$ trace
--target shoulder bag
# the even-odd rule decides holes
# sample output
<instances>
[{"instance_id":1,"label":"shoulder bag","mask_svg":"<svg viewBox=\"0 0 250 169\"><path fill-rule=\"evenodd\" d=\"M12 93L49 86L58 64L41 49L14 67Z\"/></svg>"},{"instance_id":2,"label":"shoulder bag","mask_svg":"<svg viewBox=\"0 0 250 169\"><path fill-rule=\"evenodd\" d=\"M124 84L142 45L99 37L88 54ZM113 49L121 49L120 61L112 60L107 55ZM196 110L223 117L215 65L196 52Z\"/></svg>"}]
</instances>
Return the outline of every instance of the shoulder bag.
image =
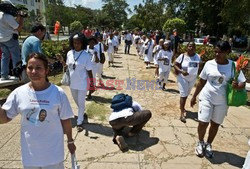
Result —
<instances>
[{"instance_id":1,"label":"shoulder bag","mask_svg":"<svg viewBox=\"0 0 250 169\"><path fill-rule=\"evenodd\" d=\"M238 107L239 106L246 105L247 99L247 93L245 89L244 87L244 89L240 89L238 90L233 88L232 85L233 77L235 74L235 64L233 61L232 63L231 76L232 76L231 80L227 83L227 105L230 106L234 106Z\"/></svg>"}]
</instances>

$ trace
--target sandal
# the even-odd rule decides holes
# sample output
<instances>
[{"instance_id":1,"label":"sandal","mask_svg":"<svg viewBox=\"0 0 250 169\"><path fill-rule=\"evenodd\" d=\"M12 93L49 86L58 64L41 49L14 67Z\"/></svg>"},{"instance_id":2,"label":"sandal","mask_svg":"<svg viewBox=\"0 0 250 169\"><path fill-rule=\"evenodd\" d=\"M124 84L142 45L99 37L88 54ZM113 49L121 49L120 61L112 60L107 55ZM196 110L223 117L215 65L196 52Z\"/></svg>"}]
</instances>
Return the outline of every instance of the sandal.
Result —
<instances>
[{"instance_id":1,"label":"sandal","mask_svg":"<svg viewBox=\"0 0 250 169\"><path fill-rule=\"evenodd\" d=\"M77 125L77 130L78 132L82 132L84 129L83 124L79 125Z\"/></svg>"},{"instance_id":2,"label":"sandal","mask_svg":"<svg viewBox=\"0 0 250 169\"><path fill-rule=\"evenodd\" d=\"M120 150L124 152L124 151L128 150L128 146L125 141L123 137L124 136L116 136L116 138L115 139L118 146Z\"/></svg>"},{"instance_id":3,"label":"sandal","mask_svg":"<svg viewBox=\"0 0 250 169\"><path fill-rule=\"evenodd\" d=\"M184 123L186 123L186 119L183 115L181 118L180 116L180 121Z\"/></svg>"}]
</instances>

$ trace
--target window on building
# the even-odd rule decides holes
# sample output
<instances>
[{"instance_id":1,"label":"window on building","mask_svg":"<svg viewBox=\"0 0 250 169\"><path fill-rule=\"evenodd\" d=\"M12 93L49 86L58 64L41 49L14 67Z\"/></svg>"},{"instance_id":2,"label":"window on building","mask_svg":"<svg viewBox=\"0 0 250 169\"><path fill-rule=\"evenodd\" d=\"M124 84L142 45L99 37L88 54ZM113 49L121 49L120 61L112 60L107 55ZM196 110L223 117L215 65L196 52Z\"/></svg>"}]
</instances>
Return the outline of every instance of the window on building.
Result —
<instances>
[{"instance_id":1,"label":"window on building","mask_svg":"<svg viewBox=\"0 0 250 169\"><path fill-rule=\"evenodd\" d=\"M31 6L34 6L34 0L31 0Z\"/></svg>"},{"instance_id":2,"label":"window on building","mask_svg":"<svg viewBox=\"0 0 250 169\"><path fill-rule=\"evenodd\" d=\"M27 0L23 0L23 3L26 4L27 4Z\"/></svg>"},{"instance_id":3,"label":"window on building","mask_svg":"<svg viewBox=\"0 0 250 169\"><path fill-rule=\"evenodd\" d=\"M41 14L39 9L36 9L36 15L40 15Z\"/></svg>"}]
</instances>

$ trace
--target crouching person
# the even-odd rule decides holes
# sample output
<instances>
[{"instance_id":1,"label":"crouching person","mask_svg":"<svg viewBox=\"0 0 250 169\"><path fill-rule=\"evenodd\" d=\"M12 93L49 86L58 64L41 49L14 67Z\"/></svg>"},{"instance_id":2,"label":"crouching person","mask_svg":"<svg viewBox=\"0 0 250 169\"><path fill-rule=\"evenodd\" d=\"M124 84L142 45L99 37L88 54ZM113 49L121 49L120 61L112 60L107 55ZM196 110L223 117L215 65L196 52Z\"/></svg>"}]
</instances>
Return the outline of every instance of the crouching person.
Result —
<instances>
[{"instance_id":1,"label":"crouching person","mask_svg":"<svg viewBox=\"0 0 250 169\"><path fill-rule=\"evenodd\" d=\"M145 124L148 122L152 115L151 116L151 111L147 110L142 110L142 108L140 104L135 101L134 100L133 102L131 97L127 95L124 96L126 97L130 97L131 98L130 102L131 106L125 107L127 106L122 106L123 103L117 103L123 108L119 110L113 108L113 110L109 118L109 122L114 132L113 142L119 146L120 150L125 151L128 149L128 145L126 143L124 139L124 135L126 137L130 137L134 136L140 132ZM127 126L133 126L131 130L127 133L123 133L123 129ZM125 99L124 104L130 105L127 103L127 99ZM125 94L117 94L119 95L123 95ZM112 101L113 103L114 99L114 97Z\"/></svg>"}]
</instances>

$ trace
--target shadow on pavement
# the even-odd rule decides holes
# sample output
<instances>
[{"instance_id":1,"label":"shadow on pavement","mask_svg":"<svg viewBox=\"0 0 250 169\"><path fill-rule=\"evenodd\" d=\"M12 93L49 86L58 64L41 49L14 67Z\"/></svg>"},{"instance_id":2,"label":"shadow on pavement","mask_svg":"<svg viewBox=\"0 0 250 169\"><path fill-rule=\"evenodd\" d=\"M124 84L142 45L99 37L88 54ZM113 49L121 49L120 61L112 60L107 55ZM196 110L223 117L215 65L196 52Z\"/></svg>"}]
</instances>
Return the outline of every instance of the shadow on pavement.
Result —
<instances>
[{"instance_id":1,"label":"shadow on pavement","mask_svg":"<svg viewBox=\"0 0 250 169\"><path fill-rule=\"evenodd\" d=\"M198 122L198 113L196 112L186 111L186 119L191 119Z\"/></svg>"},{"instance_id":2,"label":"shadow on pavement","mask_svg":"<svg viewBox=\"0 0 250 169\"><path fill-rule=\"evenodd\" d=\"M94 101L100 103L111 103L112 102L112 98L106 98L98 96L94 96L93 94L92 99Z\"/></svg>"},{"instance_id":3,"label":"shadow on pavement","mask_svg":"<svg viewBox=\"0 0 250 169\"><path fill-rule=\"evenodd\" d=\"M138 135L133 137L127 138L125 138L125 140L128 145L130 150L138 151L142 151L152 146L157 144L159 142L159 138L155 137L150 137L150 133L148 131L144 130L142 130Z\"/></svg>"},{"instance_id":4,"label":"shadow on pavement","mask_svg":"<svg viewBox=\"0 0 250 169\"><path fill-rule=\"evenodd\" d=\"M123 68L123 66L120 66L114 65L110 67L117 68Z\"/></svg>"},{"instance_id":5,"label":"shadow on pavement","mask_svg":"<svg viewBox=\"0 0 250 169\"><path fill-rule=\"evenodd\" d=\"M168 79L168 82L171 83L176 83L176 81Z\"/></svg>"},{"instance_id":6,"label":"shadow on pavement","mask_svg":"<svg viewBox=\"0 0 250 169\"><path fill-rule=\"evenodd\" d=\"M167 89L164 91L169 92L173 94L179 94L179 91L175 89Z\"/></svg>"},{"instance_id":7,"label":"shadow on pavement","mask_svg":"<svg viewBox=\"0 0 250 169\"><path fill-rule=\"evenodd\" d=\"M122 62L115 62L114 60L114 64L122 64Z\"/></svg>"},{"instance_id":8,"label":"shadow on pavement","mask_svg":"<svg viewBox=\"0 0 250 169\"><path fill-rule=\"evenodd\" d=\"M115 56L113 57L116 58L121 58L123 57Z\"/></svg>"},{"instance_id":9,"label":"shadow on pavement","mask_svg":"<svg viewBox=\"0 0 250 169\"><path fill-rule=\"evenodd\" d=\"M84 126L83 134L85 131L85 136L86 136L90 135L87 133L91 132L103 135L110 137L114 136L113 135L113 131L111 127L104 126L101 124L93 123L89 123L88 121L88 117L86 116L84 118L83 128ZM71 119L72 127L73 128L75 128L77 124L77 116L75 116L75 117ZM93 139L97 139L100 137L93 137ZM86 115L86 113L84 114Z\"/></svg>"},{"instance_id":10,"label":"shadow on pavement","mask_svg":"<svg viewBox=\"0 0 250 169\"><path fill-rule=\"evenodd\" d=\"M102 78L105 79L116 79L116 77L108 76L107 75L103 75Z\"/></svg>"},{"instance_id":11,"label":"shadow on pavement","mask_svg":"<svg viewBox=\"0 0 250 169\"><path fill-rule=\"evenodd\" d=\"M214 158L210 159L211 158L206 158L213 164L217 164L228 163L228 164L233 166L235 167L242 168L242 167L244 163L245 158L242 157L232 153L226 152L224 152L214 151Z\"/></svg>"}]
</instances>

